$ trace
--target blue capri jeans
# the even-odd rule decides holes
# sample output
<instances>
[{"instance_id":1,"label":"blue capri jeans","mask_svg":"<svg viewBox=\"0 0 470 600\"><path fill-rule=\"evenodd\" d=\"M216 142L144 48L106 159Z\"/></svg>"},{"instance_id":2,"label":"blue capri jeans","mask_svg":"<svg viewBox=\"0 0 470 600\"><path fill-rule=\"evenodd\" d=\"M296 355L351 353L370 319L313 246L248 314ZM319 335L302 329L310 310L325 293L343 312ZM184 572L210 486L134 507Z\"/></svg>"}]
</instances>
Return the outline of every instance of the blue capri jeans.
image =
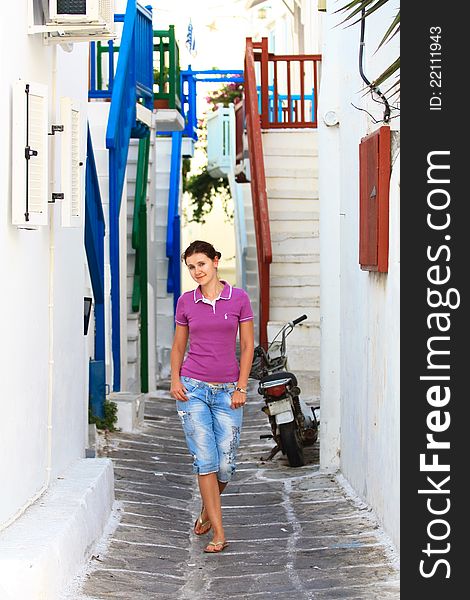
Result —
<instances>
[{"instance_id":1,"label":"blue capri jeans","mask_svg":"<svg viewBox=\"0 0 470 600\"><path fill-rule=\"evenodd\" d=\"M212 473L217 473L217 479L221 482L227 483L235 473L237 450L239 446L243 415L243 407L235 409L231 408L231 398L236 386L235 383L210 384L182 375L181 380L187 391L188 402L176 401L176 407L182 422L188 448L194 459L193 466L193 473L201 475Z\"/></svg>"}]
</instances>

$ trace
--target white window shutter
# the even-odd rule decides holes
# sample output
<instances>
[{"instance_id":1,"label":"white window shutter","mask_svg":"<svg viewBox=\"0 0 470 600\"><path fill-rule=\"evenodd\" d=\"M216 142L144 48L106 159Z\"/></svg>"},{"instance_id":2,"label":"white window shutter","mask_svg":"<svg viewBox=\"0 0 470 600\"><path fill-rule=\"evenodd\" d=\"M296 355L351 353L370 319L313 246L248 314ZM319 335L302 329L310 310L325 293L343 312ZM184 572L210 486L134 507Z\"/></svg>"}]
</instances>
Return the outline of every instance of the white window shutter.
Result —
<instances>
[{"instance_id":1,"label":"white window shutter","mask_svg":"<svg viewBox=\"0 0 470 600\"><path fill-rule=\"evenodd\" d=\"M61 122L64 128L63 132L59 134L61 138L61 192L65 195L61 202L62 208L62 227L80 227L82 223L82 214L84 187L85 160L82 154L84 146L83 141L83 126L79 104L68 97L63 97L60 104Z\"/></svg>"},{"instance_id":2,"label":"white window shutter","mask_svg":"<svg viewBox=\"0 0 470 600\"><path fill-rule=\"evenodd\" d=\"M48 94L47 86L40 84L19 80L13 84L13 105L12 109L13 121L12 166L12 223L18 227L33 228L48 224L48 198L49 192L48 169Z\"/></svg>"}]
</instances>

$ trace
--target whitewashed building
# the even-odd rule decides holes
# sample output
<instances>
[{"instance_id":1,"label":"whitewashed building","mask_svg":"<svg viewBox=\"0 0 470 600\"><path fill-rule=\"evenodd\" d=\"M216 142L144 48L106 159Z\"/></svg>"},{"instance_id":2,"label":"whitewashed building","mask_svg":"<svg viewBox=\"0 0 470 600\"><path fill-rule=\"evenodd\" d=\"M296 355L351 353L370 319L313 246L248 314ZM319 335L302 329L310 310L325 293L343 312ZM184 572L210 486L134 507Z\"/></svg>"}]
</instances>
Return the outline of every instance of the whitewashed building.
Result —
<instances>
[{"instance_id":1,"label":"whitewashed building","mask_svg":"<svg viewBox=\"0 0 470 600\"><path fill-rule=\"evenodd\" d=\"M89 44L63 37L64 44L44 43L44 9L53 23L52 2L22 0L2 3L0 26L0 107L2 135L0 145L1 208L0 213L0 272L4 290L0 302L0 329L2 337L0 379L4 390L0 418L0 595L3 600L53 598L89 556L90 549L101 534L112 507L114 492L112 463L107 459L85 458L88 441L88 364L93 355L93 327L85 334L84 322L85 298L92 296L84 242L84 193L87 129L88 59ZM54 24L49 28L56 36L62 27Z\"/></svg>"},{"instance_id":2,"label":"whitewashed building","mask_svg":"<svg viewBox=\"0 0 470 600\"><path fill-rule=\"evenodd\" d=\"M321 270L322 350L321 376L322 388L322 428L321 461L324 468L339 468L355 490L372 508L397 548L400 543L399 499L400 495L400 445L399 441L400 401L399 348L400 344L399 163L399 112L396 108L398 98L388 93L391 139L388 220L388 267L384 273L362 270L359 265L360 199L360 178L359 145L362 139L382 127L386 106L376 94L364 94L365 83L359 73L360 25L334 27L342 17L333 13L336 7L327 1L328 10L323 23L323 65L319 104L319 178L322 224L320 237L322 257ZM398 35L375 52L400 7L393 0L365 20L363 74L370 81L376 79L399 55ZM383 93L395 82L393 78L380 86Z\"/></svg>"},{"instance_id":3,"label":"whitewashed building","mask_svg":"<svg viewBox=\"0 0 470 600\"><path fill-rule=\"evenodd\" d=\"M386 272L363 270L359 263L360 233L360 174L359 147L362 139L383 127L385 107L378 94L363 93L366 85L359 72L361 28L359 23L349 27L339 24L346 15L336 12L341 6L329 0L295 0L291 2L247 0L246 7L257 14L258 29L253 36L268 36L270 51L276 53L322 53L318 106L318 128L315 132L315 168L318 178L319 220L319 301L320 317L319 366L321 421L320 461L323 469L340 472L362 500L372 508L395 546L399 549L399 449L400 396L399 343L400 306L399 301L399 111L395 108L399 97L388 94L391 118L385 128L391 131L391 173L389 184L387 267ZM366 19L364 35L363 75L372 82L400 55L398 35L375 52L399 9L398 3L392 0ZM281 147L284 135L287 148L292 133L280 131L277 146ZM316 361L317 353L306 350L302 354ZM393 78L381 86L383 93L394 82ZM264 164L269 171L269 145ZM315 265L311 262L310 276L314 273Z\"/></svg>"}]
</instances>

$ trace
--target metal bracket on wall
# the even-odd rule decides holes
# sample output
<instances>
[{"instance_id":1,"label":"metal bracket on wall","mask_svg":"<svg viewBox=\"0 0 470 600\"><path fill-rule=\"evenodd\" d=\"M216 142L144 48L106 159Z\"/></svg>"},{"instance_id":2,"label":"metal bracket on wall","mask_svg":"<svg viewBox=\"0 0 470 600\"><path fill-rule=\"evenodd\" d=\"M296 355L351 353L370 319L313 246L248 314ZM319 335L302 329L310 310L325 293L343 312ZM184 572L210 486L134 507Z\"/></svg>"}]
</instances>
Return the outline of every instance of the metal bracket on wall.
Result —
<instances>
[{"instance_id":1,"label":"metal bracket on wall","mask_svg":"<svg viewBox=\"0 0 470 600\"><path fill-rule=\"evenodd\" d=\"M56 132L63 132L64 130L64 126L62 125L52 125L51 128L51 132L48 133L48 135L55 135Z\"/></svg>"},{"instance_id":2,"label":"metal bracket on wall","mask_svg":"<svg viewBox=\"0 0 470 600\"><path fill-rule=\"evenodd\" d=\"M56 200L63 200L64 198L64 193L52 193L52 199L48 201L50 202L48 203L55 203Z\"/></svg>"}]
</instances>

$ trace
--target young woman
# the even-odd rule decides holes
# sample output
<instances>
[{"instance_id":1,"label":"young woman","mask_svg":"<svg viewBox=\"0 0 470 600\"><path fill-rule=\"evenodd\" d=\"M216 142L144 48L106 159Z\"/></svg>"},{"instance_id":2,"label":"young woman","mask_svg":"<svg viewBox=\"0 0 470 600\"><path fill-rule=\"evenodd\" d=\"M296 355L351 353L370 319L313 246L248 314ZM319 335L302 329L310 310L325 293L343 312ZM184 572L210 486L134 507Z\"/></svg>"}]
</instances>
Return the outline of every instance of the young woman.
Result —
<instances>
[{"instance_id":1,"label":"young woman","mask_svg":"<svg viewBox=\"0 0 470 600\"><path fill-rule=\"evenodd\" d=\"M193 241L183 253L182 258L198 287L181 295L177 304L175 319L176 323L174 339L171 355L171 394L176 400L176 407L182 422L188 448L194 458L193 471L197 475L202 501L201 511L194 525L194 534L201 535L213 530L213 539L205 548L205 552L221 552L227 545L223 528L220 495L235 472L236 453L239 445L244 405L246 400L248 378L253 358L254 345L253 314L248 296L243 289L235 288L218 277L217 271L220 255L209 242ZM236 357L236 339L238 330L240 339L240 364ZM190 347L187 356L183 361L189 336Z\"/></svg>"}]
</instances>

